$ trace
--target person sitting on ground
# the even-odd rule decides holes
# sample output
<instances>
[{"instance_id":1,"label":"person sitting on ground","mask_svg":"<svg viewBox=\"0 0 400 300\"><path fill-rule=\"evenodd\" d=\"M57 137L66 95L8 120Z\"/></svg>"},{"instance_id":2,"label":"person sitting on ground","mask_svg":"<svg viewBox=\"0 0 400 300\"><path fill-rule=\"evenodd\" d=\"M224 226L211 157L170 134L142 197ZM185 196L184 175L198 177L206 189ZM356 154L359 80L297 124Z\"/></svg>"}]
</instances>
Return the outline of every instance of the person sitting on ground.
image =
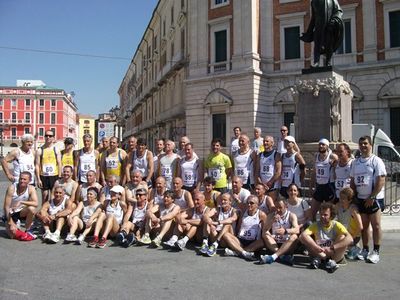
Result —
<instances>
[{"instance_id":1,"label":"person sitting on ground","mask_svg":"<svg viewBox=\"0 0 400 300\"><path fill-rule=\"evenodd\" d=\"M209 209L205 204L205 198L203 194L197 191L194 196L194 207L188 210L186 216L182 215L177 219L174 230L173 235L168 241L164 243L166 246L175 247L182 251L185 249L187 243L190 239L194 238L197 232L200 232L202 235L203 221L203 216ZM184 237L180 239L179 238L183 233Z\"/></svg>"},{"instance_id":2,"label":"person sitting on ground","mask_svg":"<svg viewBox=\"0 0 400 300\"><path fill-rule=\"evenodd\" d=\"M261 265L265 263L270 264L274 262L278 257L283 262L293 265L293 253L299 233L299 229L296 215L288 210L286 200L279 198L274 202L276 211L268 220L262 238L268 250L272 251L273 255L261 255L260 260Z\"/></svg>"},{"instance_id":3,"label":"person sitting on ground","mask_svg":"<svg viewBox=\"0 0 400 300\"><path fill-rule=\"evenodd\" d=\"M204 190L203 193L205 197L206 201L206 205L210 208L214 208L218 207L218 200L221 194L219 191L214 190L215 182L212 177L208 176L204 178L203 183Z\"/></svg>"},{"instance_id":4,"label":"person sitting on ground","mask_svg":"<svg viewBox=\"0 0 400 300\"><path fill-rule=\"evenodd\" d=\"M159 176L155 181L155 188L152 189L150 193L150 198L149 198L152 204L152 206L162 206L164 202L164 196L166 189L166 183L165 179L161 176ZM152 211L155 213L156 213L156 211Z\"/></svg>"},{"instance_id":5,"label":"person sitting on ground","mask_svg":"<svg viewBox=\"0 0 400 300\"><path fill-rule=\"evenodd\" d=\"M296 215L300 230L303 231L307 226L311 224L312 217L309 203L303 198L299 197L299 191L297 186L294 182L288 186L287 192L289 196L288 199L288 210Z\"/></svg>"},{"instance_id":6,"label":"person sitting on ground","mask_svg":"<svg viewBox=\"0 0 400 300\"><path fill-rule=\"evenodd\" d=\"M260 236L261 232L261 228L264 228L267 217L264 212L259 209L259 202L257 197L253 195L250 195L247 200L247 208L239 219L238 224L239 232L237 236L231 233L227 232L224 234L223 239L229 248L225 248L225 256L240 256L248 260L255 260L254 252L250 251L247 251L247 249L253 247L252 243L257 243L256 249L258 249L260 242L256 240L258 240Z\"/></svg>"},{"instance_id":7,"label":"person sitting on ground","mask_svg":"<svg viewBox=\"0 0 400 300\"><path fill-rule=\"evenodd\" d=\"M102 205L106 200L110 200L111 198L111 190L114 186L118 185L118 179L116 175L108 175L106 179L106 184L101 190L99 200ZM122 194L121 199L124 203L125 201L126 193L125 189Z\"/></svg>"},{"instance_id":8,"label":"person sitting on ground","mask_svg":"<svg viewBox=\"0 0 400 300\"><path fill-rule=\"evenodd\" d=\"M121 200L122 196L124 190L122 186L116 184L111 190L111 199L104 202L96 211L97 220L96 224L93 238L88 245L90 247L104 248L107 243L107 237L116 235L119 231L123 220L123 217L127 209L126 203ZM103 229L101 238L99 240L99 233Z\"/></svg>"},{"instance_id":9,"label":"person sitting on ground","mask_svg":"<svg viewBox=\"0 0 400 300\"><path fill-rule=\"evenodd\" d=\"M86 173L85 178L88 182L84 182L78 186L76 193L75 200L75 205L77 205L82 201L87 201L87 191L90 187L94 187L100 191L102 187L96 180L96 172L92 170L90 170Z\"/></svg>"},{"instance_id":10,"label":"person sitting on ground","mask_svg":"<svg viewBox=\"0 0 400 300\"><path fill-rule=\"evenodd\" d=\"M354 195L353 191L350 187L346 187L340 191L339 196L339 201L336 205L337 213L337 220L344 225L352 237L353 239L353 243L348 250L346 257L349 259L356 259L362 250L357 246L361 238L361 233L363 226L360 213L359 215L357 206L352 203Z\"/></svg>"},{"instance_id":11,"label":"person sitting on ground","mask_svg":"<svg viewBox=\"0 0 400 300\"><path fill-rule=\"evenodd\" d=\"M174 203L174 193L171 191L166 191L164 194L163 204L161 205L158 204L153 207L160 206L155 210L159 211L159 217L156 216L151 209L148 215L148 223L146 223L146 233L151 231L155 232L156 236L151 242L152 246L157 248L161 246L162 240L167 235L171 228L174 229L174 221L180 213L180 207Z\"/></svg>"},{"instance_id":12,"label":"person sitting on ground","mask_svg":"<svg viewBox=\"0 0 400 300\"><path fill-rule=\"evenodd\" d=\"M344 254L347 247L353 243L353 239L345 227L339 222L334 220L336 213L334 204L327 202L323 202L320 207L319 211L320 215L320 221L314 222L306 229L303 232L300 236L300 242L303 243L308 250L312 258L310 268L317 269L321 266L321 262L323 262L328 272L334 272L338 267L338 263L344 262Z\"/></svg>"},{"instance_id":13,"label":"person sitting on ground","mask_svg":"<svg viewBox=\"0 0 400 300\"><path fill-rule=\"evenodd\" d=\"M75 242L80 245L83 243L87 235L93 230L96 223L98 214L94 213L101 204L98 200L99 191L94 187L90 187L87 191L87 201L79 201L78 205L74 211L69 215L68 220L69 232L64 242ZM78 230L81 233L77 239L75 234Z\"/></svg>"},{"instance_id":14,"label":"person sitting on ground","mask_svg":"<svg viewBox=\"0 0 400 300\"><path fill-rule=\"evenodd\" d=\"M177 177L175 177L172 182L173 186L174 198L175 199L174 203L178 205L181 209L181 212L185 211L194 207L193 199L192 198L191 193L186 190L183 189L183 182L181 178Z\"/></svg>"},{"instance_id":15,"label":"person sitting on ground","mask_svg":"<svg viewBox=\"0 0 400 300\"><path fill-rule=\"evenodd\" d=\"M54 196L51 200L44 203L40 211L35 215L43 224L45 232L43 236L43 239L45 242L54 244L59 242L60 238L61 231L64 225L68 215L72 212L72 204L65 192L63 188L61 186L54 188ZM51 228L55 227L55 231L51 233Z\"/></svg>"},{"instance_id":16,"label":"person sitting on ground","mask_svg":"<svg viewBox=\"0 0 400 300\"><path fill-rule=\"evenodd\" d=\"M216 208L209 209L207 213L203 216L203 221L205 225L203 228L203 241L202 245L200 249L200 253L205 254L210 257L215 255L219 244L222 242L223 235L227 232L234 234L236 227L236 222L238 218L238 214L236 210L232 206L232 199L230 194L226 193L221 196L220 200L221 204Z\"/></svg>"},{"instance_id":17,"label":"person sitting on ground","mask_svg":"<svg viewBox=\"0 0 400 300\"><path fill-rule=\"evenodd\" d=\"M56 187L60 186L64 189L65 193L69 198L70 199L72 204L74 205L75 204L75 200L76 192L78 188L78 183L72 179L73 174L73 170L72 166L66 165L68 166L64 166L62 175L63 177L57 180L54 185L51 196L54 197L54 191Z\"/></svg>"},{"instance_id":18,"label":"person sitting on ground","mask_svg":"<svg viewBox=\"0 0 400 300\"><path fill-rule=\"evenodd\" d=\"M27 171L22 171L19 175L19 179L17 183L12 183L7 189L4 201L4 215L6 222L6 231L9 237L24 241L28 241L37 238L31 229L35 213L36 208L38 205L38 198L34 186L30 185L31 179L31 173ZM18 227L19 220L25 220L25 226L26 232L21 231Z\"/></svg>"},{"instance_id":19,"label":"person sitting on ground","mask_svg":"<svg viewBox=\"0 0 400 300\"><path fill-rule=\"evenodd\" d=\"M264 185L260 183L255 186L255 195L258 197L259 201L259 209L265 213L267 215L275 211L275 208L273 198L266 194L266 190Z\"/></svg>"},{"instance_id":20,"label":"person sitting on ground","mask_svg":"<svg viewBox=\"0 0 400 300\"><path fill-rule=\"evenodd\" d=\"M236 176L232 176L232 190L229 192L232 197L232 206L236 208L238 208L242 211L243 211L247 208L246 205L247 198L251 195L250 191L244 188L243 187L243 183L240 177Z\"/></svg>"},{"instance_id":21,"label":"person sitting on ground","mask_svg":"<svg viewBox=\"0 0 400 300\"><path fill-rule=\"evenodd\" d=\"M144 188L140 188L136 190L136 202L130 202L128 205L127 211L124 217L124 221L121 227L121 231L117 234L117 241L121 246L128 247L134 244L138 241L143 244L150 244L151 240L149 236L144 234L145 225L146 221L146 215L148 208L148 203L147 199L148 195L148 191Z\"/></svg>"},{"instance_id":22,"label":"person sitting on ground","mask_svg":"<svg viewBox=\"0 0 400 300\"><path fill-rule=\"evenodd\" d=\"M125 195L126 201L127 203L131 203L136 201L136 193L135 195L136 190L140 188L144 188L148 189L147 183L143 180L143 175L141 171L139 170L133 170L130 176L130 180L125 187Z\"/></svg>"}]
</instances>

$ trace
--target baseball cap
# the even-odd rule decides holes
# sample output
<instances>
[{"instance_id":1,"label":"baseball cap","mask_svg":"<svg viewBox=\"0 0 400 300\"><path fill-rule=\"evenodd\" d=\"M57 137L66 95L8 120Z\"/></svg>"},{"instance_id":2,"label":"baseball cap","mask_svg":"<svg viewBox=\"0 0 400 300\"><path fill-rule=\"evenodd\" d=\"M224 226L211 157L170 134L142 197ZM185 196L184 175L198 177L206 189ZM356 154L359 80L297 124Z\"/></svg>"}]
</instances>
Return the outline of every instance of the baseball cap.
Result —
<instances>
[{"instance_id":1,"label":"baseball cap","mask_svg":"<svg viewBox=\"0 0 400 300\"><path fill-rule=\"evenodd\" d=\"M295 143L295 138L292 136L287 136L283 139L289 142L291 142Z\"/></svg>"},{"instance_id":2,"label":"baseball cap","mask_svg":"<svg viewBox=\"0 0 400 300\"><path fill-rule=\"evenodd\" d=\"M329 146L329 141L327 139L323 138L319 140L319 144L323 144Z\"/></svg>"},{"instance_id":3,"label":"baseball cap","mask_svg":"<svg viewBox=\"0 0 400 300\"><path fill-rule=\"evenodd\" d=\"M113 192L121 194L123 193L124 189L122 186L118 185L114 186L113 186L110 191Z\"/></svg>"},{"instance_id":4,"label":"baseball cap","mask_svg":"<svg viewBox=\"0 0 400 300\"><path fill-rule=\"evenodd\" d=\"M64 144L74 144L74 140L72 138L68 137L64 139Z\"/></svg>"}]
</instances>

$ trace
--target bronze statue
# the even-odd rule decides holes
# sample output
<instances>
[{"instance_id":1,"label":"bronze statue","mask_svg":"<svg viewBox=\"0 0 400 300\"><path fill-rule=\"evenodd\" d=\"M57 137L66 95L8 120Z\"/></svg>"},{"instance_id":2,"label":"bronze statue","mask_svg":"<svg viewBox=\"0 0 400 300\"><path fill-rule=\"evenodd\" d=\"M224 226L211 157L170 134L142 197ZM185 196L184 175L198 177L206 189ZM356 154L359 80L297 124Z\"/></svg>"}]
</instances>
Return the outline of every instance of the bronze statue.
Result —
<instances>
[{"instance_id":1,"label":"bronze statue","mask_svg":"<svg viewBox=\"0 0 400 300\"><path fill-rule=\"evenodd\" d=\"M343 39L343 29L342 10L337 0L311 0L312 16L307 30L300 38L302 41L310 43L314 40L314 51L312 67L319 67L320 55L324 54L326 58L324 65L330 67L332 54L336 51L341 44Z\"/></svg>"}]
</instances>

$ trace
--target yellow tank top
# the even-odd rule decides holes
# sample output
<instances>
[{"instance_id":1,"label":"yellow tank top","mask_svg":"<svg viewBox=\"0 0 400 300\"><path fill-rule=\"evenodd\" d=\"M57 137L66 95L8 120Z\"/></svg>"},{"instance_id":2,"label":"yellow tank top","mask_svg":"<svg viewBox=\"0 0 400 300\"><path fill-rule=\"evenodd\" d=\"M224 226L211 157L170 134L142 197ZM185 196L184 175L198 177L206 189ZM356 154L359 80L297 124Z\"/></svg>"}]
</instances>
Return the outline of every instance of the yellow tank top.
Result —
<instances>
[{"instance_id":1,"label":"yellow tank top","mask_svg":"<svg viewBox=\"0 0 400 300\"><path fill-rule=\"evenodd\" d=\"M205 205L210 208L216 208L217 196L218 198L219 193L216 191L212 191L211 194L211 198L209 199L205 199Z\"/></svg>"},{"instance_id":2,"label":"yellow tank top","mask_svg":"<svg viewBox=\"0 0 400 300\"><path fill-rule=\"evenodd\" d=\"M106 164L106 176L110 175L114 175L118 177L120 177L122 172L122 162L121 153L120 155L121 150L119 149L116 156L111 156L107 151L107 157L105 158Z\"/></svg>"},{"instance_id":3,"label":"yellow tank top","mask_svg":"<svg viewBox=\"0 0 400 300\"><path fill-rule=\"evenodd\" d=\"M55 147L50 147L52 148L42 148L41 163L42 168L41 169L41 175L44 176L58 176L58 167Z\"/></svg>"},{"instance_id":4,"label":"yellow tank top","mask_svg":"<svg viewBox=\"0 0 400 300\"><path fill-rule=\"evenodd\" d=\"M62 167L66 166L70 166L74 167L73 151L70 152L72 153L64 153L63 152L61 161L62 163Z\"/></svg>"}]
</instances>

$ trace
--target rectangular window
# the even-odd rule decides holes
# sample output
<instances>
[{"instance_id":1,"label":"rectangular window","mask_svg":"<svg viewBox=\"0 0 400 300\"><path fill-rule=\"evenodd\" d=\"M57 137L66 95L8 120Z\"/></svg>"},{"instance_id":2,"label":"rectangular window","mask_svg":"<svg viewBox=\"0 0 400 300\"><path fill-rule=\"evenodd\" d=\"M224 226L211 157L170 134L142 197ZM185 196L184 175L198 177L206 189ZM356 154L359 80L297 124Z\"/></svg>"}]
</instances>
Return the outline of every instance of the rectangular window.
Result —
<instances>
[{"instance_id":1,"label":"rectangular window","mask_svg":"<svg viewBox=\"0 0 400 300\"><path fill-rule=\"evenodd\" d=\"M25 134L29 134L30 132L30 128L29 127L25 127L24 130L24 131Z\"/></svg>"},{"instance_id":2,"label":"rectangular window","mask_svg":"<svg viewBox=\"0 0 400 300\"><path fill-rule=\"evenodd\" d=\"M174 48L174 43L171 43L171 61L173 61L175 49Z\"/></svg>"},{"instance_id":3,"label":"rectangular window","mask_svg":"<svg viewBox=\"0 0 400 300\"><path fill-rule=\"evenodd\" d=\"M30 113L25 113L25 121L26 123L30 123L31 122Z\"/></svg>"},{"instance_id":4,"label":"rectangular window","mask_svg":"<svg viewBox=\"0 0 400 300\"><path fill-rule=\"evenodd\" d=\"M290 131L290 124L293 123L294 123L294 117L295 113L293 112L285 112L284 115L284 124Z\"/></svg>"},{"instance_id":5,"label":"rectangular window","mask_svg":"<svg viewBox=\"0 0 400 300\"><path fill-rule=\"evenodd\" d=\"M352 53L351 30L351 20L349 19L345 20L344 21L344 32L343 41L341 45L336 52L339 54L350 53Z\"/></svg>"},{"instance_id":6,"label":"rectangular window","mask_svg":"<svg viewBox=\"0 0 400 300\"><path fill-rule=\"evenodd\" d=\"M14 112L12 112L11 115L12 123L16 123L16 122L17 116L16 118L17 114Z\"/></svg>"},{"instance_id":7,"label":"rectangular window","mask_svg":"<svg viewBox=\"0 0 400 300\"><path fill-rule=\"evenodd\" d=\"M40 107L44 107L44 99L39 99L39 105Z\"/></svg>"},{"instance_id":8,"label":"rectangular window","mask_svg":"<svg viewBox=\"0 0 400 300\"><path fill-rule=\"evenodd\" d=\"M390 47L392 48L396 47L400 47L400 10L396 11L393 11L389 12L389 22L390 40Z\"/></svg>"},{"instance_id":9,"label":"rectangular window","mask_svg":"<svg viewBox=\"0 0 400 300\"><path fill-rule=\"evenodd\" d=\"M31 100L29 99L25 99L25 106L28 107L30 106L31 102Z\"/></svg>"},{"instance_id":10,"label":"rectangular window","mask_svg":"<svg viewBox=\"0 0 400 300\"><path fill-rule=\"evenodd\" d=\"M228 2L228 0L215 0L215 5L218 5L223 4Z\"/></svg>"},{"instance_id":11,"label":"rectangular window","mask_svg":"<svg viewBox=\"0 0 400 300\"><path fill-rule=\"evenodd\" d=\"M4 122L3 121L3 114L4 113L0 112L0 123Z\"/></svg>"},{"instance_id":12,"label":"rectangular window","mask_svg":"<svg viewBox=\"0 0 400 300\"><path fill-rule=\"evenodd\" d=\"M185 47L185 31L184 28L181 32L181 49L182 55L183 55Z\"/></svg>"},{"instance_id":13,"label":"rectangular window","mask_svg":"<svg viewBox=\"0 0 400 300\"><path fill-rule=\"evenodd\" d=\"M12 127L11 130L12 139L16 139L17 137L17 128L16 127Z\"/></svg>"},{"instance_id":14,"label":"rectangular window","mask_svg":"<svg viewBox=\"0 0 400 300\"><path fill-rule=\"evenodd\" d=\"M174 23L174 8L172 5L171 10L171 25L175 24Z\"/></svg>"},{"instance_id":15,"label":"rectangular window","mask_svg":"<svg viewBox=\"0 0 400 300\"><path fill-rule=\"evenodd\" d=\"M181 8L182 10L185 6L185 0L181 0Z\"/></svg>"},{"instance_id":16,"label":"rectangular window","mask_svg":"<svg viewBox=\"0 0 400 300\"><path fill-rule=\"evenodd\" d=\"M39 113L39 124L44 124L44 113Z\"/></svg>"},{"instance_id":17,"label":"rectangular window","mask_svg":"<svg viewBox=\"0 0 400 300\"><path fill-rule=\"evenodd\" d=\"M16 99L12 99L11 102L11 106L14 107L15 107L17 102Z\"/></svg>"},{"instance_id":18,"label":"rectangular window","mask_svg":"<svg viewBox=\"0 0 400 300\"><path fill-rule=\"evenodd\" d=\"M54 128L50 128L50 129L53 133L54 136L56 136L56 129Z\"/></svg>"},{"instance_id":19,"label":"rectangular window","mask_svg":"<svg viewBox=\"0 0 400 300\"><path fill-rule=\"evenodd\" d=\"M54 107L56 106L56 100L55 99L51 99L51 106Z\"/></svg>"},{"instance_id":20,"label":"rectangular window","mask_svg":"<svg viewBox=\"0 0 400 300\"><path fill-rule=\"evenodd\" d=\"M39 129L38 135L39 133L39 136L43 137L44 135L44 129L45 128L41 127Z\"/></svg>"},{"instance_id":21,"label":"rectangular window","mask_svg":"<svg viewBox=\"0 0 400 300\"><path fill-rule=\"evenodd\" d=\"M164 18L163 23L163 37L165 37L166 33L166 21Z\"/></svg>"},{"instance_id":22,"label":"rectangular window","mask_svg":"<svg viewBox=\"0 0 400 300\"><path fill-rule=\"evenodd\" d=\"M223 144L222 146L225 147L226 145L226 114L213 114L212 117L212 139L216 138L221 139Z\"/></svg>"},{"instance_id":23,"label":"rectangular window","mask_svg":"<svg viewBox=\"0 0 400 300\"><path fill-rule=\"evenodd\" d=\"M392 107L394 108L390 108L390 137L393 143L398 146L399 144L400 146L400 107Z\"/></svg>"},{"instance_id":24,"label":"rectangular window","mask_svg":"<svg viewBox=\"0 0 400 300\"><path fill-rule=\"evenodd\" d=\"M223 62L227 61L227 32L226 30L222 30L214 33L215 35L215 62Z\"/></svg>"},{"instance_id":25,"label":"rectangular window","mask_svg":"<svg viewBox=\"0 0 400 300\"><path fill-rule=\"evenodd\" d=\"M299 38L300 34L300 29L299 25L294 27L288 27L284 28L285 53L285 59L296 59L300 58L300 42Z\"/></svg>"},{"instance_id":26,"label":"rectangular window","mask_svg":"<svg viewBox=\"0 0 400 300\"><path fill-rule=\"evenodd\" d=\"M0 106L3 106L3 99L0 98Z\"/></svg>"},{"instance_id":27,"label":"rectangular window","mask_svg":"<svg viewBox=\"0 0 400 300\"><path fill-rule=\"evenodd\" d=\"M49 123L53 124L56 124L56 114L55 113L51 113L51 122Z\"/></svg>"}]
</instances>

